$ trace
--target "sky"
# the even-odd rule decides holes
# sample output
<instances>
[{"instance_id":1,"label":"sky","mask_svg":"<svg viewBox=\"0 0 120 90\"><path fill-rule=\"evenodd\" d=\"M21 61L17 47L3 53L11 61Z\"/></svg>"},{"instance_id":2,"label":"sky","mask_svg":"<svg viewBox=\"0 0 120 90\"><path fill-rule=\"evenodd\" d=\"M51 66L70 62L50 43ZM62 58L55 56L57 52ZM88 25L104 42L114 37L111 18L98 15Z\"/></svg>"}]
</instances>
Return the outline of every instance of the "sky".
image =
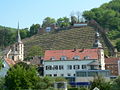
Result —
<instances>
[{"instance_id":1,"label":"sky","mask_svg":"<svg viewBox=\"0 0 120 90\"><path fill-rule=\"evenodd\" d=\"M45 17L49 17L48 16L56 19L65 16L70 17L70 13L73 12L82 12L86 10L89 10L93 8L97 8L98 7L104 3L111 1L112 0L0 0L0 25L8 27L17 28L18 21L19 23L20 29L24 28L28 28L33 24L41 24Z\"/></svg>"}]
</instances>

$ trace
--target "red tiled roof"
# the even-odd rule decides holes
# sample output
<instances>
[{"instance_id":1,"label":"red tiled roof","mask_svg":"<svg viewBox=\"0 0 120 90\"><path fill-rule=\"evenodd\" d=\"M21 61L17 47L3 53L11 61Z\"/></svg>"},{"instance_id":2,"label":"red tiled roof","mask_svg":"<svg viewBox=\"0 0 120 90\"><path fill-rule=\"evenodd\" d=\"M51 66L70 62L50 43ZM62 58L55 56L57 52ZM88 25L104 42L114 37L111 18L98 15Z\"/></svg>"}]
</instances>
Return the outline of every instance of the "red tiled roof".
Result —
<instances>
[{"instance_id":1,"label":"red tiled roof","mask_svg":"<svg viewBox=\"0 0 120 90\"><path fill-rule=\"evenodd\" d=\"M50 60L52 56L53 57L57 60L60 60L61 56L66 56L68 60L72 60L74 56L78 56L81 58L79 59L84 59L85 56L89 56L90 58L88 59L98 59L98 53L99 49L76 49L76 50L75 52L72 48L72 50L47 50L45 51L44 60Z\"/></svg>"},{"instance_id":2,"label":"red tiled roof","mask_svg":"<svg viewBox=\"0 0 120 90\"><path fill-rule=\"evenodd\" d=\"M6 58L5 59L6 63L10 66L11 66L15 65L15 63L12 59Z\"/></svg>"},{"instance_id":3,"label":"red tiled roof","mask_svg":"<svg viewBox=\"0 0 120 90\"><path fill-rule=\"evenodd\" d=\"M118 60L120 60L120 58L105 58L105 64L118 64Z\"/></svg>"}]
</instances>

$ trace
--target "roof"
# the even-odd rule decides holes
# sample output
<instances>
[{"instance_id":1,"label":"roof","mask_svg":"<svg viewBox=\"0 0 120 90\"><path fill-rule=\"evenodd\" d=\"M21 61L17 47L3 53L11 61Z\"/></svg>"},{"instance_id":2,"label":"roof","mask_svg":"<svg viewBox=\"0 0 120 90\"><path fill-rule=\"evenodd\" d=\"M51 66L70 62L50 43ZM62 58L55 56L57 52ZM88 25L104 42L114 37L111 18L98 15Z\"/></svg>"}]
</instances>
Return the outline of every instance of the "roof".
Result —
<instances>
[{"instance_id":1,"label":"roof","mask_svg":"<svg viewBox=\"0 0 120 90\"><path fill-rule=\"evenodd\" d=\"M63 56L66 56L67 58L67 60L73 60L74 55L75 56L79 56L81 58L79 59L84 59L84 57L88 56L90 60L91 59L98 59L98 55L99 49L73 49L75 50L72 49L70 50L47 50L45 51L44 60L50 60L53 56L55 59L56 60L61 60L59 59Z\"/></svg>"},{"instance_id":2,"label":"roof","mask_svg":"<svg viewBox=\"0 0 120 90\"><path fill-rule=\"evenodd\" d=\"M118 64L118 60L120 60L120 58L105 58L105 64Z\"/></svg>"},{"instance_id":3,"label":"roof","mask_svg":"<svg viewBox=\"0 0 120 90\"><path fill-rule=\"evenodd\" d=\"M6 58L5 59L6 63L10 66L11 66L15 65L15 63L12 59Z\"/></svg>"}]
</instances>

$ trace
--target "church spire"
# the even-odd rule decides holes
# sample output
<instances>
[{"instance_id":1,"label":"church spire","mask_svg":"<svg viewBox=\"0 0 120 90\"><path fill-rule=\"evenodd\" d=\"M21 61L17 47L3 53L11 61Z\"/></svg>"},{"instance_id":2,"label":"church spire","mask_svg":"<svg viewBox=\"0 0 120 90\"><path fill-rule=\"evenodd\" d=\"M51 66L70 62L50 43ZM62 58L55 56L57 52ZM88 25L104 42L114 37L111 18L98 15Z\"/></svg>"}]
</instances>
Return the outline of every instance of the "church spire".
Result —
<instances>
[{"instance_id":1,"label":"church spire","mask_svg":"<svg viewBox=\"0 0 120 90\"><path fill-rule=\"evenodd\" d=\"M20 43L21 43L21 40L19 28L19 23L18 21L18 26L17 35L18 33L17 38L17 42Z\"/></svg>"}]
</instances>

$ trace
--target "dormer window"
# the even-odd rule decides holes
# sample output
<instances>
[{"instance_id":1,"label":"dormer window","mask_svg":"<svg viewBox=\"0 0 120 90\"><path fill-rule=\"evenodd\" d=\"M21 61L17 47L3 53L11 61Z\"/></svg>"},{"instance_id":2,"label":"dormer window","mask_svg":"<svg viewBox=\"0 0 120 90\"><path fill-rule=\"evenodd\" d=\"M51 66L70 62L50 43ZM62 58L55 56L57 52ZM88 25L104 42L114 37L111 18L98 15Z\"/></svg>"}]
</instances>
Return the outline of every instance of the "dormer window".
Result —
<instances>
[{"instance_id":1,"label":"dormer window","mask_svg":"<svg viewBox=\"0 0 120 90\"><path fill-rule=\"evenodd\" d=\"M74 56L73 59L75 60L79 60L81 58L78 56Z\"/></svg>"},{"instance_id":2,"label":"dormer window","mask_svg":"<svg viewBox=\"0 0 120 90\"><path fill-rule=\"evenodd\" d=\"M59 59L63 60L67 60L67 57L65 56L63 56Z\"/></svg>"},{"instance_id":3,"label":"dormer window","mask_svg":"<svg viewBox=\"0 0 120 90\"><path fill-rule=\"evenodd\" d=\"M51 57L50 61L51 60L55 60L55 57Z\"/></svg>"},{"instance_id":4,"label":"dormer window","mask_svg":"<svg viewBox=\"0 0 120 90\"><path fill-rule=\"evenodd\" d=\"M85 56L84 59L90 59L90 56Z\"/></svg>"}]
</instances>

